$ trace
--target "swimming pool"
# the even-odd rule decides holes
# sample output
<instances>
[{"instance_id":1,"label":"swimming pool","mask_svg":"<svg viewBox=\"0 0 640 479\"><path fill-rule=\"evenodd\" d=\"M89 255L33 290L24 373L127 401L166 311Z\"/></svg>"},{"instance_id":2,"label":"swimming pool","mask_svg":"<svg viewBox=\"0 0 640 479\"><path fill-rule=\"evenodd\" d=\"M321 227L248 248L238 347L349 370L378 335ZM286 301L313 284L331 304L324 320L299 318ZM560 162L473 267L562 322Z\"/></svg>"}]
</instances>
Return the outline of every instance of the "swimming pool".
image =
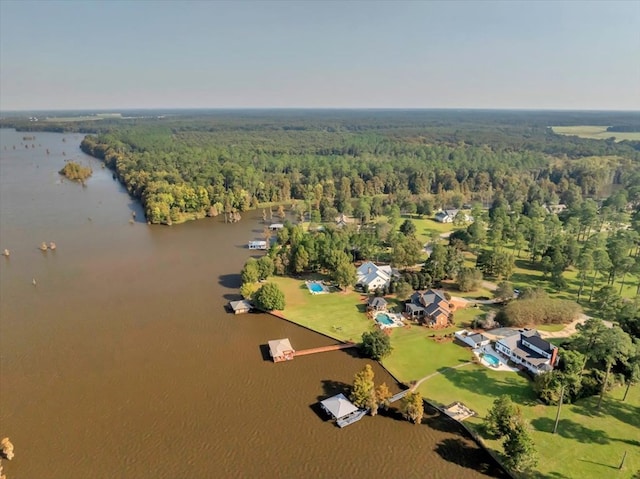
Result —
<instances>
[{"instance_id":1,"label":"swimming pool","mask_svg":"<svg viewBox=\"0 0 640 479\"><path fill-rule=\"evenodd\" d=\"M500 360L496 357L490 354L486 354L482 357L493 367L498 367L500 364Z\"/></svg>"},{"instance_id":2,"label":"swimming pool","mask_svg":"<svg viewBox=\"0 0 640 479\"><path fill-rule=\"evenodd\" d=\"M318 282L311 282L311 281L306 283L309 290L312 294L317 294L326 293L328 292L325 286L322 284Z\"/></svg>"},{"instance_id":3,"label":"swimming pool","mask_svg":"<svg viewBox=\"0 0 640 479\"><path fill-rule=\"evenodd\" d=\"M375 317L375 321L386 326L394 325L394 321L390 318L388 314L384 313L378 313Z\"/></svg>"}]
</instances>

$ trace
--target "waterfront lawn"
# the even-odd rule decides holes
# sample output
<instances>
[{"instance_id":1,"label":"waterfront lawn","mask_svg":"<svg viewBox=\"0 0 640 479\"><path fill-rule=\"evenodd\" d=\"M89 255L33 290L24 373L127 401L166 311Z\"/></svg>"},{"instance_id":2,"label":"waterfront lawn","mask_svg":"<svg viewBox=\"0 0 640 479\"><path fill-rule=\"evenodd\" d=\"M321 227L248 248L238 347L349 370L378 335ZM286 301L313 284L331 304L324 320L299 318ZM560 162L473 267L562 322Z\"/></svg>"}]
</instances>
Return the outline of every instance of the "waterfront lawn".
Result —
<instances>
[{"instance_id":1,"label":"waterfront lawn","mask_svg":"<svg viewBox=\"0 0 640 479\"><path fill-rule=\"evenodd\" d=\"M391 355L382 361L386 369L400 381L407 385L435 372L467 362L472 359L472 354L468 348L459 345L448 339L443 342L438 342L430 336L435 331L423 327L413 326L409 328L396 328L393 332L391 338L393 349Z\"/></svg>"},{"instance_id":2,"label":"waterfront lawn","mask_svg":"<svg viewBox=\"0 0 640 479\"><path fill-rule=\"evenodd\" d=\"M336 292L312 295L303 281L286 277L273 277L268 280L276 283L284 293L286 305L282 315L289 320L339 340L359 342L361 338L362 333L372 329L374 323L365 316L366 306L363 295L352 291L346 293L342 292Z\"/></svg>"},{"instance_id":3,"label":"waterfront lawn","mask_svg":"<svg viewBox=\"0 0 640 479\"><path fill-rule=\"evenodd\" d=\"M557 407L542 405L536 400L531 381L525 377L514 373L499 372L474 364L455 370L446 370L423 383L419 389L425 397L443 405L459 400L479 414L464 422L480 432L482 422L494 399L501 394L507 394L521 407L524 417L530 421L533 429L533 436L540 459L537 470L542 477L573 477L594 478L605 477L630 478L633 471L640 469L640 442L638 434L640 427L640 386L632 387L625 403L621 402L625 388L619 387L605 397L601 413L596 412L597 397L588 398L573 405L563 405L557 435L552 433ZM497 451L502 451L501 440L485 440L488 446ZM623 471L617 471L624 451L628 452Z\"/></svg>"}]
</instances>

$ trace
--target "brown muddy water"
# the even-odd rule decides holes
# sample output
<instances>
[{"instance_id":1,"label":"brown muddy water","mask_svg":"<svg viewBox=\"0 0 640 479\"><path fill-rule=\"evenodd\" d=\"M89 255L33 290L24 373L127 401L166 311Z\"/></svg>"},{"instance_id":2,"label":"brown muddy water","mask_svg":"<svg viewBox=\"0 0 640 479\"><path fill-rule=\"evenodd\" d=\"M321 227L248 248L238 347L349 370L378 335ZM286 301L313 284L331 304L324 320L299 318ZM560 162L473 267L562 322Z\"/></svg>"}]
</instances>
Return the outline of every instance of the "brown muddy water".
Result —
<instances>
[{"instance_id":1,"label":"brown muddy water","mask_svg":"<svg viewBox=\"0 0 640 479\"><path fill-rule=\"evenodd\" d=\"M224 304L238 293L240 268L251 253L243 246L262 232L258 217L247 214L239 224L228 225L214 218L171 227L147 226L140 207L97 161L79 152L80 135L35 133L35 140L22 141L26 134L0 130L0 250L10 249L10 258L0 258L0 435L11 437L17 456L4 467L10 478L126 478L390 477L470 478L501 475L481 450L448 421L432 413L421 427L399 420L395 414L366 419L340 430L318 412L317 401L341 390L368 361L343 350L309 356L278 365L265 360L263 345L270 339L288 336L297 349L332 344L330 339L265 314L234 316L225 313ZM85 187L62 179L57 172L71 158L92 166L94 173ZM375 363L376 380L396 385L391 377ZM56 242L57 250L44 253L38 249L41 242ZM134 210L138 221L129 223Z\"/></svg>"}]
</instances>

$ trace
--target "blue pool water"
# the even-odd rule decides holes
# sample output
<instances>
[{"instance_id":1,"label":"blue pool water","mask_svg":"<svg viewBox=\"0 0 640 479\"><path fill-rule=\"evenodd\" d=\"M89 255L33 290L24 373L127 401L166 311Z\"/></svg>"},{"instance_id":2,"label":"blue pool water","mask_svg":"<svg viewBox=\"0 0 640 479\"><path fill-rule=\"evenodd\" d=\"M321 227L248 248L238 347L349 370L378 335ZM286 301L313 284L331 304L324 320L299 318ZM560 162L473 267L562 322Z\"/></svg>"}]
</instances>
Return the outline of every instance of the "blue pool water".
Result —
<instances>
[{"instance_id":1,"label":"blue pool water","mask_svg":"<svg viewBox=\"0 0 640 479\"><path fill-rule=\"evenodd\" d=\"M324 286L318 283L311 282L307 284L307 285L310 291L314 293L321 293L325 292Z\"/></svg>"},{"instance_id":2,"label":"blue pool water","mask_svg":"<svg viewBox=\"0 0 640 479\"><path fill-rule=\"evenodd\" d=\"M500 364L500 360L494 356L490 354L485 354L483 357L488 363L494 367L498 367Z\"/></svg>"},{"instance_id":3,"label":"blue pool water","mask_svg":"<svg viewBox=\"0 0 640 479\"><path fill-rule=\"evenodd\" d=\"M378 313L375 317L376 322L386 325L393 325L394 323L387 314L383 313Z\"/></svg>"}]
</instances>

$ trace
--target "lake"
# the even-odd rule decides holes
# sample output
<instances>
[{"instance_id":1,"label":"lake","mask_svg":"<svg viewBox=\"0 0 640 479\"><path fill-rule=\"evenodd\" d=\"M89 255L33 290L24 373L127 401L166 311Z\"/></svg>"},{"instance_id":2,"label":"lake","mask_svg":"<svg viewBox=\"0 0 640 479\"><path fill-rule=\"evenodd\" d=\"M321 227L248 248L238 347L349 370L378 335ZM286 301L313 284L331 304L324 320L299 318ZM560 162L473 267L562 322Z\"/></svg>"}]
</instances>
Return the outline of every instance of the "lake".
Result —
<instances>
[{"instance_id":1,"label":"lake","mask_svg":"<svg viewBox=\"0 0 640 479\"><path fill-rule=\"evenodd\" d=\"M231 225L216 217L171 227L146 225L141 207L99 162L78 150L82 134L0 132L0 249L10 249L10 257L0 259L0 435L10 437L15 447L15 460L3 463L9 478L170 478L243 477L412 477L473 478L500 475L487 456L452 423L431 411L421 427L400 420L393 411L385 416L370 417L341 430L319 412L317 401L342 390L366 363L373 363L377 382L386 381L394 392L399 390L392 378L378 365L344 350L308 356L275 365L264 356L264 345L271 339L288 337L297 349L333 344L330 339L269 315L257 314L233 316L223 309L228 300L237 297L240 269L251 253L245 243L262 235L261 213L245 213L241 222ZM84 187L58 175L66 159L92 166L94 173ZM56 242L56 251L40 252L41 242Z\"/></svg>"}]
</instances>

